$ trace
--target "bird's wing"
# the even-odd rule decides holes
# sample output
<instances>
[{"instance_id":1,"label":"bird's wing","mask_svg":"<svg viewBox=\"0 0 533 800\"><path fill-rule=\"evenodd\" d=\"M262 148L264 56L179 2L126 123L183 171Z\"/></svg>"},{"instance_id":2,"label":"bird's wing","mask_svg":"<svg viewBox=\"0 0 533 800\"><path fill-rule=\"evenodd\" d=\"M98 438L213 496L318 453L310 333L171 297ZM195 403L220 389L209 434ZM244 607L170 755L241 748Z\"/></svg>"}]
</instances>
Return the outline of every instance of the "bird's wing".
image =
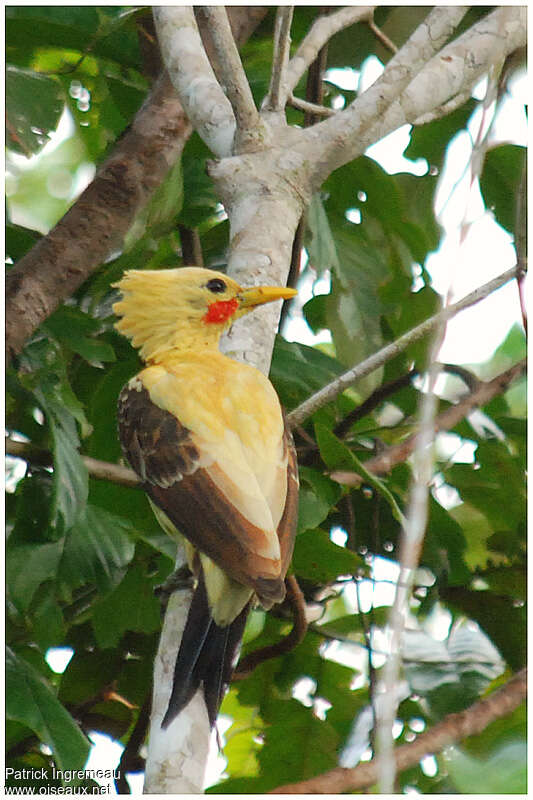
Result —
<instances>
[{"instance_id":1,"label":"bird's wing","mask_svg":"<svg viewBox=\"0 0 533 800\"><path fill-rule=\"evenodd\" d=\"M268 528L258 525L256 478L239 460L237 449L221 444L218 448L198 434L185 427L177 416L154 402L149 391L138 377L129 382L120 395L118 417L120 439L127 459L140 477L149 496L186 538L201 552L208 556L228 575L239 583L251 587L266 606L283 599L284 593L283 576L278 538L272 527L272 515L267 516ZM262 494L263 503L268 510L268 505Z\"/></svg>"}]
</instances>

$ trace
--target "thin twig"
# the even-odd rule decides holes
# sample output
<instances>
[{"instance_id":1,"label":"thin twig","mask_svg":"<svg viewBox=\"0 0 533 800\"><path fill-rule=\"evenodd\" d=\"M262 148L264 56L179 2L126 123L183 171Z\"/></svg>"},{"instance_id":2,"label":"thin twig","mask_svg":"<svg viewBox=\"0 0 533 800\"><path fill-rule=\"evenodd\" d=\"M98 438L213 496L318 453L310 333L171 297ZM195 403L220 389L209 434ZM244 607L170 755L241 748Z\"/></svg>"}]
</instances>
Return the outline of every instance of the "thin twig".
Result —
<instances>
[{"instance_id":1,"label":"thin twig","mask_svg":"<svg viewBox=\"0 0 533 800\"><path fill-rule=\"evenodd\" d=\"M517 195L516 202L516 213L514 229L514 240L517 257L518 267L517 282L521 312L524 329L527 336L527 311L525 293L525 279L527 272L527 161L524 157L524 165Z\"/></svg>"},{"instance_id":2,"label":"thin twig","mask_svg":"<svg viewBox=\"0 0 533 800\"><path fill-rule=\"evenodd\" d=\"M204 266L204 262L200 237L197 228L192 228L178 223L178 229L180 237L182 256L184 264L202 267Z\"/></svg>"},{"instance_id":3,"label":"thin twig","mask_svg":"<svg viewBox=\"0 0 533 800\"><path fill-rule=\"evenodd\" d=\"M516 265L510 269L470 293L460 300L444 309L404 334L337 378L307 399L289 414L287 418L290 426L294 427L302 422L318 410L332 401L348 387L389 361L403 351L411 344L426 335L444 321L450 319L460 311L473 305L486 297L512 279L516 277Z\"/></svg>"},{"instance_id":4,"label":"thin twig","mask_svg":"<svg viewBox=\"0 0 533 800\"><path fill-rule=\"evenodd\" d=\"M91 477L98 479L110 481L124 486L140 488L141 484L137 476L131 469L112 463L99 460L83 454L81 457ZM30 443L17 441L7 436L5 440L5 454L20 458L36 466L53 467L53 455L50 451L36 447Z\"/></svg>"},{"instance_id":5,"label":"thin twig","mask_svg":"<svg viewBox=\"0 0 533 800\"><path fill-rule=\"evenodd\" d=\"M145 740L148 729L150 718L151 696L149 694L139 712L136 723L130 735L126 746L122 753L118 766L115 782L116 791L120 794L132 794L131 789L126 778L126 772L132 772L139 771L139 761L142 760L139 752Z\"/></svg>"},{"instance_id":6,"label":"thin twig","mask_svg":"<svg viewBox=\"0 0 533 800\"><path fill-rule=\"evenodd\" d=\"M483 732L491 722L510 715L527 698L527 670L523 669L514 676L503 686L462 712L449 714L442 721L418 736L414 741L396 748L394 752L394 757L398 773L416 764L426 755L440 752L447 746L468 737ZM377 778L377 767L376 758L369 762L360 764L354 768L337 768L307 780L278 787L270 793L277 794L337 794L356 791L373 785Z\"/></svg>"},{"instance_id":7,"label":"thin twig","mask_svg":"<svg viewBox=\"0 0 533 800\"><path fill-rule=\"evenodd\" d=\"M285 107L290 89L287 82L287 70L289 61L290 45L290 32L294 6L279 6L277 10L275 26L273 59L270 85L268 94L264 104L265 109L273 111L280 111Z\"/></svg>"},{"instance_id":8,"label":"thin twig","mask_svg":"<svg viewBox=\"0 0 533 800\"><path fill-rule=\"evenodd\" d=\"M390 38L386 35L382 29L378 27L372 18L368 23L370 29L374 34L378 40L382 43L384 47L393 53L398 52L398 48Z\"/></svg>"},{"instance_id":9,"label":"thin twig","mask_svg":"<svg viewBox=\"0 0 533 800\"><path fill-rule=\"evenodd\" d=\"M329 117L334 116L337 112L335 109L321 105L315 104L299 98L291 94L288 101L288 105L307 114L308 114L320 117Z\"/></svg>"},{"instance_id":10,"label":"thin twig","mask_svg":"<svg viewBox=\"0 0 533 800\"><path fill-rule=\"evenodd\" d=\"M414 368L403 375L386 383L379 387L362 403L353 410L333 428L333 434L339 438L344 437L355 423L369 414L373 411L386 399L390 397L400 390L411 385L412 379L419 374L419 370Z\"/></svg>"},{"instance_id":11,"label":"thin twig","mask_svg":"<svg viewBox=\"0 0 533 800\"><path fill-rule=\"evenodd\" d=\"M510 384L522 376L525 372L527 364L525 358L488 382L480 382L477 389L464 397L457 403L447 409L435 419L435 432L450 430L454 427L474 409L483 406L493 398L506 390ZM384 474L390 471L395 465L405 462L414 450L417 442L418 433L414 433L405 440L388 448L381 453L364 462L367 471L376 474ZM354 472L336 471L330 474L330 478L335 481L347 486L360 486L362 482L361 476Z\"/></svg>"}]
</instances>

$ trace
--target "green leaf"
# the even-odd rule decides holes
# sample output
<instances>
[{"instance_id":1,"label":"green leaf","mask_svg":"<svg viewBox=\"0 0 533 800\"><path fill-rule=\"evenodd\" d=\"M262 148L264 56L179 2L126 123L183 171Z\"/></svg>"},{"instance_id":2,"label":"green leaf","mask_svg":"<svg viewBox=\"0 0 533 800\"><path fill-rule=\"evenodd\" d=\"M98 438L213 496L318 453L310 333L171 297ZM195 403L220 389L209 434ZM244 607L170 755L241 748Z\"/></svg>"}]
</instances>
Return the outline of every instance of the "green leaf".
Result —
<instances>
[{"instance_id":1,"label":"green leaf","mask_svg":"<svg viewBox=\"0 0 533 800\"><path fill-rule=\"evenodd\" d=\"M300 485L298 531L302 532L310 528L317 527L328 515L342 495L341 487L319 472L310 468L300 467Z\"/></svg>"},{"instance_id":2,"label":"green leaf","mask_svg":"<svg viewBox=\"0 0 533 800\"><path fill-rule=\"evenodd\" d=\"M77 309L64 306L47 319L45 327L64 345L80 355L88 361L105 362L114 361L116 357L114 350L109 344L94 337L102 327L102 322L93 318Z\"/></svg>"},{"instance_id":3,"label":"green leaf","mask_svg":"<svg viewBox=\"0 0 533 800\"><path fill-rule=\"evenodd\" d=\"M73 423L68 425L69 420L65 417L62 424L52 423L52 431L54 439L54 491L51 523L61 533L71 528L85 506L88 495L88 471L77 449L78 441Z\"/></svg>"},{"instance_id":4,"label":"green leaf","mask_svg":"<svg viewBox=\"0 0 533 800\"><path fill-rule=\"evenodd\" d=\"M58 577L69 592L78 587L87 584L95 584L102 594L114 588L121 579L125 568L133 558L135 547L130 535L132 530L129 521L89 504L80 515L76 522L66 536Z\"/></svg>"},{"instance_id":5,"label":"green leaf","mask_svg":"<svg viewBox=\"0 0 533 800\"><path fill-rule=\"evenodd\" d=\"M518 191L524 167L526 155L526 147L510 144L503 144L489 150L486 155L480 180L480 185L486 207L492 210L498 223L510 233L513 234L516 221L516 211L515 202L509 202L517 197Z\"/></svg>"},{"instance_id":6,"label":"green leaf","mask_svg":"<svg viewBox=\"0 0 533 800\"><path fill-rule=\"evenodd\" d=\"M92 700L99 695L104 687L109 686L111 678L115 678L120 671L122 660L122 654L116 650L108 650L104 652L93 648L89 650L79 647L75 652L61 678L59 693L59 698L64 704L79 705L89 698Z\"/></svg>"},{"instance_id":7,"label":"green leaf","mask_svg":"<svg viewBox=\"0 0 533 800\"><path fill-rule=\"evenodd\" d=\"M32 613L32 625L34 636L39 647L44 652L50 647L56 646L62 642L65 634L65 621L62 610L55 596L55 587L51 584L47 584L40 593L33 606Z\"/></svg>"},{"instance_id":8,"label":"green leaf","mask_svg":"<svg viewBox=\"0 0 533 800\"><path fill-rule=\"evenodd\" d=\"M13 544L9 541L6 551L6 571L7 589L9 597L18 610L23 613L28 609L36 591L42 583L48 580L55 580L63 549L62 540L50 543L42 544Z\"/></svg>"},{"instance_id":9,"label":"green leaf","mask_svg":"<svg viewBox=\"0 0 533 800\"><path fill-rule=\"evenodd\" d=\"M421 631L407 631L404 638L403 654L405 675L413 692L426 698L434 718L444 717L447 713L460 711L470 706L489 685L504 669L499 653L485 634L475 627L463 623L454 627L446 641L440 641Z\"/></svg>"},{"instance_id":10,"label":"green leaf","mask_svg":"<svg viewBox=\"0 0 533 800\"><path fill-rule=\"evenodd\" d=\"M475 620L491 639L509 665L516 670L524 666L527 652L527 637L526 608L521 603L517 604L514 598L496 595L488 591L481 590L477 591L458 586L442 589L442 596L451 607L460 611L471 619Z\"/></svg>"},{"instance_id":11,"label":"green leaf","mask_svg":"<svg viewBox=\"0 0 533 800\"><path fill-rule=\"evenodd\" d=\"M122 7L66 6L12 6L6 8L6 39L9 43L10 53L10 60L19 62L29 50L55 47L85 53L90 45L92 55L113 60L125 67L140 67L139 48L135 27Z\"/></svg>"},{"instance_id":12,"label":"green leaf","mask_svg":"<svg viewBox=\"0 0 533 800\"><path fill-rule=\"evenodd\" d=\"M63 89L57 79L13 66L8 64L6 74L6 109L8 142L11 149L28 157L38 152L49 138L49 132L56 129L64 104Z\"/></svg>"},{"instance_id":13,"label":"green leaf","mask_svg":"<svg viewBox=\"0 0 533 800\"><path fill-rule=\"evenodd\" d=\"M430 123L412 128L410 142L404 152L405 157L414 160L421 158L425 158L430 166L436 167L440 170L443 166L447 148L451 140L460 130L465 129L469 119L477 105L475 99L471 99L451 113Z\"/></svg>"},{"instance_id":14,"label":"green leaf","mask_svg":"<svg viewBox=\"0 0 533 800\"><path fill-rule=\"evenodd\" d=\"M309 240L306 244L310 262L319 275L328 270L332 270L338 268L338 259L336 246L325 209L319 194L315 193L312 198L306 216L306 222L309 233Z\"/></svg>"},{"instance_id":15,"label":"green leaf","mask_svg":"<svg viewBox=\"0 0 533 800\"><path fill-rule=\"evenodd\" d=\"M280 704L278 719L266 729L264 745L258 753L258 758L269 789L285 783L312 777L333 768L337 763L337 748L339 744L339 737L327 721L321 721L314 714L312 709L302 707L296 700L289 700Z\"/></svg>"},{"instance_id":16,"label":"green leaf","mask_svg":"<svg viewBox=\"0 0 533 800\"><path fill-rule=\"evenodd\" d=\"M72 769L82 769L89 753L90 744L42 676L27 662L8 649L6 660L6 715L8 719L15 720L31 729L43 743L52 749L58 766L61 770Z\"/></svg>"},{"instance_id":17,"label":"green leaf","mask_svg":"<svg viewBox=\"0 0 533 800\"><path fill-rule=\"evenodd\" d=\"M326 533L319 529L305 531L297 536L292 564L296 575L319 584L324 584L335 581L340 575L352 575L363 566L363 561L358 555L338 545L334 544Z\"/></svg>"},{"instance_id":18,"label":"green leaf","mask_svg":"<svg viewBox=\"0 0 533 800\"><path fill-rule=\"evenodd\" d=\"M492 795L503 794L521 794L525 796L527 792L527 746L524 741L510 742L499 749L488 758L480 759L470 756L456 748L452 750L446 763L446 767L459 793Z\"/></svg>"},{"instance_id":19,"label":"green leaf","mask_svg":"<svg viewBox=\"0 0 533 800\"><path fill-rule=\"evenodd\" d=\"M330 471L337 470L352 470L356 469L356 463L352 453L349 448L324 425L315 421L315 431L316 439L320 452L320 454L326 466Z\"/></svg>"},{"instance_id":20,"label":"green leaf","mask_svg":"<svg viewBox=\"0 0 533 800\"><path fill-rule=\"evenodd\" d=\"M149 202L137 216L125 239L124 249L127 253L141 237L148 233L151 238L160 236L173 230L183 205L183 184L181 160L179 158L169 171L164 180L157 188L151 197Z\"/></svg>"},{"instance_id":21,"label":"green leaf","mask_svg":"<svg viewBox=\"0 0 533 800\"><path fill-rule=\"evenodd\" d=\"M6 258L10 259L14 262L18 261L22 256L32 248L39 238L38 234L34 231L19 225L8 222L6 225L5 236L5 244ZM8 269L8 265L6 262L6 269Z\"/></svg>"},{"instance_id":22,"label":"green leaf","mask_svg":"<svg viewBox=\"0 0 533 800\"><path fill-rule=\"evenodd\" d=\"M94 606L92 621L95 636L100 647L107 648L116 646L126 631L135 631L143 633L150 633L160 630L160 604L154 595L154 588L153 581L149 580L141 566L137 565L128 571L121 583L106 597Z\"/></svg>"},{"instance_id":23,"label":"green leaf","mask_svg":"<svg viewBox=\"0 0 533 800\"><path fill-rule=\"evenodd\" d=\"M343 371L342 365L336 360L317 349L298 343L285 341L277 336L271 366L270 377L285 408L291 409L308 397L311 392L321 388L332 380Z\"/></svg>"}]
</instances>

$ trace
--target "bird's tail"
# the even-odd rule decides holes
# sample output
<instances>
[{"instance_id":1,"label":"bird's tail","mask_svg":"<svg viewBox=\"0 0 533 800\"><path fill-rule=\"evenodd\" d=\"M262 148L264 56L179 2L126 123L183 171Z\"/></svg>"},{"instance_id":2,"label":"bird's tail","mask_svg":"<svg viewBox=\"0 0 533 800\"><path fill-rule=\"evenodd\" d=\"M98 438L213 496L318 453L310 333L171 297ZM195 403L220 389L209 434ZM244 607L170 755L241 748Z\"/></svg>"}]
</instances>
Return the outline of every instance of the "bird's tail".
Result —
<instances>
[{"instance_id":1,"label":"bird's tail","mask_svg":"<svg viewBox=\"0 0 533 800\"><path fill-rule=\"evenodd\" d=\"M225 690L231 679L250 606L249 602L236 618L226 627L220 627L214 622L209 607L204 579L201 572L191 604L177 657L174 671L173 686L168 707L162 722L162 727L166 728L189 702L202 684L210 725L214 725Z\"/></svg>"}]
</instances>

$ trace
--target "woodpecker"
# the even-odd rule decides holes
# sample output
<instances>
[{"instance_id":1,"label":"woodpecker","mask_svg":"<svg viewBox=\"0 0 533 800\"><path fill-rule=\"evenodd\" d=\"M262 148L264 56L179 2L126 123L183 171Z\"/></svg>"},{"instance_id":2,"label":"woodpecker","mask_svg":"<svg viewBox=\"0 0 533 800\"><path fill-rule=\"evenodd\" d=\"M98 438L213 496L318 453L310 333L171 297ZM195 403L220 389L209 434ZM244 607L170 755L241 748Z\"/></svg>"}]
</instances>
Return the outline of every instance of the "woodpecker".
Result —
<instances>
[{"instance_id":1,"label":"woodpecker","mask_svg":"<svg viewBox=\"0 0 533 800\"><path fill-rule=\"evenodd\" d=\"M160 524L172 536L183 536L188 565L195 579L195 588L175 666L172 692L162 726L167 727L202 687L210 724L214 725L221 701L233 673L249 609L258 602L267 610L285 598L284 580L293 552L298 500L298 477L294 445L273 386L259 370L223 355L218 348L221 335L235 320L260 305L297 294L292 288L264 286L244 288L223 273L196 267L150 271L128 270L116 285L123 298L112 307L119 319L115 327L138 348L145 367L122 389L118 403L118 429L124 455L140 479Z\"/></svg>"}]
</instances>

